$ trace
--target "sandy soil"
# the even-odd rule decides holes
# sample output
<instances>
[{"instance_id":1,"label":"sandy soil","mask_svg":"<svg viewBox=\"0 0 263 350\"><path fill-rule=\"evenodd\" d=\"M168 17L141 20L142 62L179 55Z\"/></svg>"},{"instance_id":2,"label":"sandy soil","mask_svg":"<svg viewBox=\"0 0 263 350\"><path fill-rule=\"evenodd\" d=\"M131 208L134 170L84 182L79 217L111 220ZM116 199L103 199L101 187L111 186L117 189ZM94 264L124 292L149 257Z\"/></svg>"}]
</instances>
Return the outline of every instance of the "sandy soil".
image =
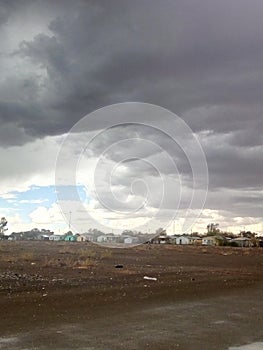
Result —
<instances>
[{"instance_id":1,"label":"sandy soil","mask_svg":"<svg viewBox=\"0 0 263 350\"><path fill-rule=\"evenodd\" d=\"M0 333L0 349L166 349L229 349L229 347L263 341L263 249L177 246L161 245L143 246L127 249L108 249L86 243L46 242L14 242L0 241ZM157 280L144 279L145 275Z\"/></svg>"}]
</instances>

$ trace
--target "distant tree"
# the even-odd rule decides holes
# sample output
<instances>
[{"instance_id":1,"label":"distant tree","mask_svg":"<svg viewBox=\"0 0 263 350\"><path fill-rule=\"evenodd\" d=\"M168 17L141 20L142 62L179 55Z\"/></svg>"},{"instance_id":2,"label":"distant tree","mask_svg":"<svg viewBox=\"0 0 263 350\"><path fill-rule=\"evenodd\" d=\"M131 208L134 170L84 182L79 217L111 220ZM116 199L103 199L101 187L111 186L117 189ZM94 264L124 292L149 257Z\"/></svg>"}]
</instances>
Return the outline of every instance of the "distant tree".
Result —
<instances>
[{"instance_id":1,"label":"distant tree","mask_svg":"<svg viewBox=\"0 0 263 350\"><path fill-rule=\"evenodd\" d=\"M95 240L96 238L97 237L101 235L104 235L105 233L97 229L93 229L91 227L88 231L88 233L94 237Z\"/></svg>"},{"instance_id":2,"label":"distant tree","mask_svg":"<svg viewBox=\"0 0 263 350\"><path fill-rule=\"evenodd\" d=\"M216 235L220 232L219 225L218 223L211 223L207 225L207 234L210 235Z\"/></svg>"},{"instance_id":3,"label":"distant tree","mask_svg":"<svg viewBox=\"0 0 263 350\"><path fill-rule=\"evenodd\" d=\"M136 235L135 234L135 232L131 230L126 230L128 229L124 230L121 234L123 236L127 235L132 236Z\"/></svg>"},{"instance_id":4,"label":"distant tree","mask_svg":"<svg viewBox=\"0 0 263 350\"><path fill-rule=\"evenodd\" d=\"M258 247L259 245L259 241L256 237L252 237L251 239L251 243L253 247Z\"/></svg>"},{"instance_id":5,"label":"distant tree","mask_svg":"<svg viewBox=\"0 0 263 350\"><path fill-rule=\"evenodd\" d=\"M2 239L4 235L4 232L7 231L7 227L6 227L8 222L7 221L5 217L2 217L0 223L0 239Z\"/></svg>"},{"instance_id":6,"label":"distant tree","mask_svg":"<svg viewBox=\"0 0 263 350\"><path fill-rule=\"evenodd\" d=\"M190 236L195 237L199 237L200 236L199 232L195 231L197 232L191 232Z\"/></svg>"},{"instance_id":7,"label":"distant tree","mask_svg":"<svg viewBox=\"0 0 263 350\"><path fill-rule=\"evenodd\" d=\"M250 238L250 239L255 238L256 234L250 231L241 231L240 234L241 237Z\"/></svg>"},{"instance_id":8,"label":"distant tree","mask_svg":"<svg viewBox=\"0 0 263 350\"><path fill-rule=\"evenodd\" d=\"M233 238L236 236L231 232L224 231L226 232L224 232L220 231L220 235L225 236L223 237Z\"/></svg>"}]
</instances>

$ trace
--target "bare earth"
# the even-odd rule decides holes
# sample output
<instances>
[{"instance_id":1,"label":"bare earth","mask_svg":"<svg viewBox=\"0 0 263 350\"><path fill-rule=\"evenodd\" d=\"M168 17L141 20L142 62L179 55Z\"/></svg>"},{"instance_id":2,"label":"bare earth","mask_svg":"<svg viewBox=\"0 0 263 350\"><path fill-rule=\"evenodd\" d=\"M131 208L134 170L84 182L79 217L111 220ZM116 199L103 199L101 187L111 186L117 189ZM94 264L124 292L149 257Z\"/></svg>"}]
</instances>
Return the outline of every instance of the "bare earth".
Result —
<instances>
[{"instance_id":1,"label":"bare earth","mask_svg":"<svg viewBox=\"0 0 263 350\"><path fill-rule=\"evenodd\" d=\"M16 242L0 241L0 349L83 349L123 349L194 349L229 349L230 347L263 341L263 248L234 248L179 246L162 245L140 246L128 249L108 249L86 243L46 242ZM158 279L154 280L144 279L145 276Z\"/></svg>"}]
</instances>

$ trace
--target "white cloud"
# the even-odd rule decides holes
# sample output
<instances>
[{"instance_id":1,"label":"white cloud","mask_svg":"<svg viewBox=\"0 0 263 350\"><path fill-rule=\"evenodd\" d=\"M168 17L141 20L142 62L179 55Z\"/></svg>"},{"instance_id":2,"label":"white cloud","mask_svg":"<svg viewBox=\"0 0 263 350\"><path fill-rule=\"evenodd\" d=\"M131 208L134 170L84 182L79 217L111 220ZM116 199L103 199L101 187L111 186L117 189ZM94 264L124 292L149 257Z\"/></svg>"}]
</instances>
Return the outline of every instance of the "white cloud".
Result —
<instances>
[{"instance_id":1,"label":"white cloud","mask_svg":"<svg viewBox=\"0 0 263 350\"><path fill-rule=\"evenodd\" d=\"M8 229L6 233L8 235L12 233L13 232L18 232L23 231L30 230L33 228L32 223L28 222L24 222L24 221L19 213L13 213L13 211L7 208L6 213L5 210L1 210L2 213L5 213L5 215L8 222L7 227Z\"/></svg>"},{"instance_id":2,"label":"white cloud","mask_svg":"<svg viewBox=\"0 0 263 350\"><path fill-rule=\"evenodd\" d=\"M0 179L0 196L3 198L13 198L16 196L11 192L24 192L30 189L30 187L34 185L41 186L47 186L54 185L55 172L56 158L60 147L60 143L63 137L47 137L40 140L39 139L19 147L18 146L6 148L0 148L0 159L2 159L3 168L1 168Z\"/></svg>"},{"instance_id":3,"label":"white cloud","mask_svg":"<svg viewBox=\"0 0 263 350\"><path fill-rule=\"evenodd\" d=\"M55 203L53 203L51 207L48 208L43 206L40 206L30 213L29 216L34 224L47 225L54 224L63 223L64 221L63 215L61 214L59 206Z\"/></svg>"},{"instance_id":4,"label":"white cloud","mask_svg":"<svg viewBox=\"0 0 263 350\"><path fill-rule=\"evenodd\" d=\"M19 203L22 204L41 204L48 201L47 199L32 199L30 200L20 200Z\"/></svg>"}]
</instances>

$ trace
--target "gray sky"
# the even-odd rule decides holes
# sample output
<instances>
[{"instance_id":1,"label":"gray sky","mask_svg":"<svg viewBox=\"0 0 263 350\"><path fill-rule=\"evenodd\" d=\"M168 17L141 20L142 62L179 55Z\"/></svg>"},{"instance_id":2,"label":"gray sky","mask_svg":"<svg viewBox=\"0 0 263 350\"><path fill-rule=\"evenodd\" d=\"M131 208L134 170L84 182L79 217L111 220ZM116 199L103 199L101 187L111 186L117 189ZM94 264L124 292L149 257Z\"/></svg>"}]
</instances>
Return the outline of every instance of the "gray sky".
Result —
<instances>
[{"instance_id":1,"label":"gray sky","mask_svg":"<svg viewBox=\"0 0 263 350\"><path fill-rule=\"evenodd\" d=\"M263 189L262 185L263 163L263 104L262 100L263 82L263 4L261 0L201 0L79 1L12 1L1 0L0 5L0 65L1 69L0 90L0 152L4 166L0 175L2 194L25 189L30 185L52 185L55 156L48 160L50 153L54 153L63 136L85 115L99 108L119 102L138 101L159 105L179 115L197 135L206 154L209 173L209 191L203 221L219 221L222 227L237 227L253 225L256 230L262 230ZM162 135L143 130L140 135L156 139L166 149L170 149ZM100 155L101 148L100 144L93 147L90 156L94 159ZM139 175L145 171L149 176L149 169L138 163L134 168ZM178 163L183 175L187 176L189 169L184 167L182 158L178 156ZM153 153L141 144L141 156L147 158ZM113 133L105 144L117 142L119 135ZM100 124L90 125L90 131L99 130ZM126 148L119 148L119 157L125 156ZM138 136L138 132L131 127L127 133ZM127 184L120 175L125 194ZM107 158L114 162L115 152ZM21 160L26 163L27 167L21 167Z\"/></svg>"}]
</instances>

